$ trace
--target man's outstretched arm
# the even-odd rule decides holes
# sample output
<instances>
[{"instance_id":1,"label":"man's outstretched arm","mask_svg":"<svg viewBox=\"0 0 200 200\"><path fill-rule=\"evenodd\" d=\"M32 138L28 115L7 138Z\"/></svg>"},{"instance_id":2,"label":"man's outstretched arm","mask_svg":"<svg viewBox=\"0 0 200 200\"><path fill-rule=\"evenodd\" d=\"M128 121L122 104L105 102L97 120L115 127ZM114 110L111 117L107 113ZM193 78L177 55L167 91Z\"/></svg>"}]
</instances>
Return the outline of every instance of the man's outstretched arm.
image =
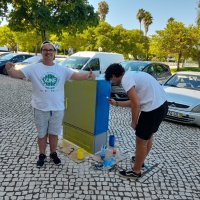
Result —
<instances>
[{"instance_id":1,"label":"man's outstretched arm","mask_svg":"<svg viewBox=\"0 0 200 200\"><path fill-rule=\"evenodd\" d=\"M15 66L14 63L10 62L7 62L5 66L7 72L10 77L11 75L11 77L20 79L25 78L24 74L20 71L22 70L17 70L13 67Z\"/></svg>"}]
</instances>

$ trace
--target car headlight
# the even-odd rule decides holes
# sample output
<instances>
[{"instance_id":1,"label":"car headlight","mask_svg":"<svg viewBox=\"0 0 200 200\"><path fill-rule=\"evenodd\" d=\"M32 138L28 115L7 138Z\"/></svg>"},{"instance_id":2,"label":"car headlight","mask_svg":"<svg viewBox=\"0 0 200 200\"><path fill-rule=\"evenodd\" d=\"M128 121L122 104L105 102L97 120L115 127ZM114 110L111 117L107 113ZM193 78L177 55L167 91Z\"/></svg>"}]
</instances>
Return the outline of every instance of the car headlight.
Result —
<instances>
[{"instance_id":1,"label":"car headlight","mask_svg":"<svg viewBox=\"0 0 200 200\"><path fill-rule=\"evenodd\" d=\"M195 107L190 111L197 113L200 113L200 105L199 105Z\"/></svg>"}]
</instances>

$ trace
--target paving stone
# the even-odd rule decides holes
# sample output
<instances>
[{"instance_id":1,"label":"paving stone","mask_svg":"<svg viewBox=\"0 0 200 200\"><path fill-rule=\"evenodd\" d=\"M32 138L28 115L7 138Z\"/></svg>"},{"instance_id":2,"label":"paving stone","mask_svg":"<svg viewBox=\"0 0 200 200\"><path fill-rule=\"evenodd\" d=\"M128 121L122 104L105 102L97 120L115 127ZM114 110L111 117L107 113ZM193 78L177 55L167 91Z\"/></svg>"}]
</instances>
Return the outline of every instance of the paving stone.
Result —
<instances>
[{"instance_id":1,"label":"paving stone","mask_svg":"<svg viewBox=\"0 0 200 200\"><path fill-rule=\"evenodd\" d=\"M0 200L13 199L21 200L24 199L45 199L60 200L68 199L73 200L92 199L127 200L131 199L148 200L200 200L199 166L200 154L200 132L198 127L189 126L163 121L160 127L154 138L154 145L148 157L145 162L149 165L158 164L157 168L137 181L121 179L116 170L109 173L100 171L91 170L89 161L79 164L75 163L60 152L58 152L62 160L63 165L57 167L51 162L45 163L44 169L36 169L36 162L38 157L37 136L37 131L33 122L33 111L30 104L31 98L31 86L30 82L10 78L6 76L0 75L0 97L1 101L0 108L0 148L1 152L0 159ZM119 163L119 167L126 168L130 168L130 157L134 154L135 142L135 136L130 126L130 109L110 106L109 125L108 135L114 133L116 137L117 148L128 156L125 160ZM49 147L47 144L47 155L49 155Z\"/></svg>"}]
</instances>

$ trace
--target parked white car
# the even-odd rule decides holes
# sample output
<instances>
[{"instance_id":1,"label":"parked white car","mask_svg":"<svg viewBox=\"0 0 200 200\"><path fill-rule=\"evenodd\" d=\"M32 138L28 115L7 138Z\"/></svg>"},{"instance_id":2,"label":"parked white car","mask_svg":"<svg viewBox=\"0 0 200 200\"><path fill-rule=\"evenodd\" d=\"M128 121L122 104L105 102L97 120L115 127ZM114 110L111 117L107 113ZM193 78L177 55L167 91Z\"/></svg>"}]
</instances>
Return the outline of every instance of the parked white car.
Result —
<instances>
[{"instance_id":1,"label":"parked white car","mask_svg":"<svg viewBox=\"0 0 200 200\"><path fill-rule=\"evenodd\" d=\"M86 72L92 70L95 75L98 76L101 74L104 74L105 71L110 64L122 62L124 59L123 55L118 53L105 52L87 51L80 51L70 56L65 60L61 63L61 64L73 69L73 70L78 72L79 71Z\"/></svg>"},{"instance_id":2,"label":"parked white car","mask_svg":"<svg viewBox=\"0 0 200 200\"><path fill-rule=\"evenodd\" d=\"M198 126L200 126L200 72L178 72L173 75L165 82L163 86L166 93L167 93L167 97L169 108L169 110L167 114L166 119L171 121L184 123L187 124L194 124Z\"/></svg>"}]
</instances>

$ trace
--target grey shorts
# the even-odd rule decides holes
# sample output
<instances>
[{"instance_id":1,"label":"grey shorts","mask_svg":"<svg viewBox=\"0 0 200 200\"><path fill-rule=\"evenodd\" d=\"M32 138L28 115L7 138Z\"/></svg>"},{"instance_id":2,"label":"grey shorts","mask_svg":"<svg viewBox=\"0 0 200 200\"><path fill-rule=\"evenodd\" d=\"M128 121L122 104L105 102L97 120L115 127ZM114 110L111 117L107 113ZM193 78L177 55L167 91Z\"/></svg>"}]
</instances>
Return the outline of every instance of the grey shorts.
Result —
<instances>
[{"instance_id":1,"label":"grey shorts","mask_svg":"<svg viewBox=\"0 0 200 200\"><path fill-rule=\"evenodd\" d=\"M64 111L42 111L34 108L34 115L35 123L38 133L38 138L42 138L47 134L57 135L61 134L62 124L63 117L64 115Z\"/></svg>"}]
</instances>

